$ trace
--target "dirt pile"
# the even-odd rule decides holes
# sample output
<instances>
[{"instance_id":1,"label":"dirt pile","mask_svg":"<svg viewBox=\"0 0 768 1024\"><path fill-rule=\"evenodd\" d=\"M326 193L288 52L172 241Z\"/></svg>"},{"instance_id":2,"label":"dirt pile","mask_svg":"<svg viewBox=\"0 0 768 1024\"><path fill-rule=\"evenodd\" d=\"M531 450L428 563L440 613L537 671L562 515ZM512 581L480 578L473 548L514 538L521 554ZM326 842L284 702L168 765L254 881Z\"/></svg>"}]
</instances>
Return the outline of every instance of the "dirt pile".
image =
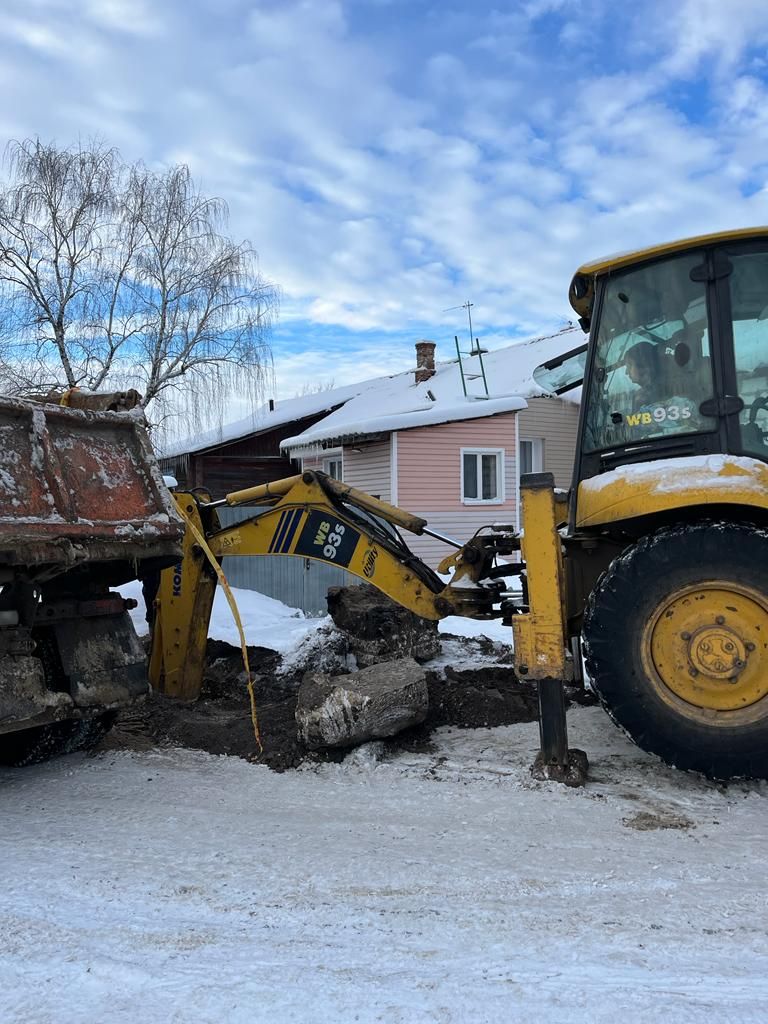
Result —
<instances>
[{"instance_id":1,"label":"dirt pile","mask_svg":"<svg viewBox=\"0 0 768 1024\"><path fill-rule=\"evenodd\" d=\"M254 682L263 751L256 745L240 650L218 641L209 641L203 689L198 701L185 703L157 695L121 717L103 745L111 749L146 749L151 745L188 747L213 753L237 755L282 771L308 760L342 760L345 750L308 751L299 741L295 713L300 682L312 661L337 675L347 671L345 638L334 631L320 631L293 662L284 665L278 653L259 648L249 648L249 659L259 672ZM536 719L535 689L517 680L510 666L486 664L475 668L425 667L430 706L425 722L386 741L394 747L422 746L434 729L444 725L464 727L491 727ZM456 636L450 642L457 655L464 650L463 664L471 664L478 644Z\"/></svg>"},{"instance_id":2,"label":"dirt pile","mask_svg":"<svg viewBox=\"0 0 768 1024\"><path fill-rule=\"evenodd\" d=\"M123 715L103 745L109 748L146 749L151 745L188 747L213 753L236 755L281 771L308 761L341 761L348 751L341 749L308 750L299 740L295 714L300 685L308 672L340 677L362 668L358 656L366 664L375 646L420 655L426 675L429 707L425 721L384 741L391 748L415 749L428 744L431 731L442 726L483 729L537 719L536 688L515 678L510 648L482 637L470 638L443 635L408 612L399 641L391 605L371 602L369 593L337 596L335 605L346 628L320 627L286 658L269 649L249 647L249 660L253 671L262 749L256 742L240 650L223 642L209 640L203 687L199 700L185 703L155 695L142 705ZM344 588L359 593L370 588Z\"/></svg>"},{"instance_id":3,"label":"dirt pile","mask_svg":"<svg viewBox=\"0 0 768 1024\"><path fill-rule=\"evenodd\" d=\"M420 663L429 662L440 653L441 645L436 621L427 620L400 606L370 585L342 586L329 587L327 597L328 611L338 629L346 635L349 648L360 668L409 657Z\"/></svg>"}]
</instances>

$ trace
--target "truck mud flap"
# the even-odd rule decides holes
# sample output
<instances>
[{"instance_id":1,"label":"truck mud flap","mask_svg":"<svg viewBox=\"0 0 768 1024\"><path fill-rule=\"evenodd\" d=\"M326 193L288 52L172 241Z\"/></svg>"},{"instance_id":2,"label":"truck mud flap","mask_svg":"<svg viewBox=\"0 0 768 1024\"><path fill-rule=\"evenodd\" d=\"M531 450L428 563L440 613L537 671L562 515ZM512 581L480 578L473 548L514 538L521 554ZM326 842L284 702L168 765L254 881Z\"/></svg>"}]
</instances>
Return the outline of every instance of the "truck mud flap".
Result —
<instances>
[{"instance_id":1,"label":"truck mud flap","mask_svg":"<svg viewBox=\"0 0 768 1024\"><path fill-rule=\"evenodd\" d=\"M76 708L102 707L107 708L130 703L149 692L146 669L146 657L128 614L112 617L57 624L54 628L63 677L68 680L69 691Z\"/></svg>"}]
</instances>

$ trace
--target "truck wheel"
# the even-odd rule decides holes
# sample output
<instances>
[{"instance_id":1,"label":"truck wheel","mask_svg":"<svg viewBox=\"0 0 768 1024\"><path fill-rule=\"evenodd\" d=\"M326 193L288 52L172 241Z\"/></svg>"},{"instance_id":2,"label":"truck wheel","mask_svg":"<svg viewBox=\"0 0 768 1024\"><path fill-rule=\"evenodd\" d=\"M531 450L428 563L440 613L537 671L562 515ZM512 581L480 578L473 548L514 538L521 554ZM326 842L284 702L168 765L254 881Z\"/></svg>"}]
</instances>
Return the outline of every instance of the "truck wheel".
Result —
<instances>
[{"instance_id":1,"label":"truck wheel","mask_svg":"<svg viewBox=\"0 0 768 1024\"><path fill-rule=\"evenodd\" d=\"M586 663L596 691L610 715L642 749L657 754L671 765L719 779L743 777L768 779L768 531L752 525L703 522L667 528L645 537L614 560L598 582L587 604L584 625Z\"/></svg>"}]
</instances>

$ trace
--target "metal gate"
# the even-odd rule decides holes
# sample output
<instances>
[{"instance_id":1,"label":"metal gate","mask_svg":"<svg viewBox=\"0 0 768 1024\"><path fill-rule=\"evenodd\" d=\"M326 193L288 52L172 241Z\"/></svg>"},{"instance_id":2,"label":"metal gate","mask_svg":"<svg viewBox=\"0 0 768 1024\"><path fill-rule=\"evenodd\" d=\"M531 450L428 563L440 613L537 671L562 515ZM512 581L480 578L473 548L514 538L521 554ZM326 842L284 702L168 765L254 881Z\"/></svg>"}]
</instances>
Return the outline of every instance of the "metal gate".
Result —
<instances>
[{"instance_id":1,"label":"metal gate","mask_svg":"<svg viewBox=\"0 0 768 1024\"><path fill-rule=\"evenodd\" d=\"M228 556L223 559L222 568L230 584L235 587L257 591L282 602L291 607L298 608L308 615L323 615L327 614L326 595L329 587L347 585L359 582L354 576L343 569L307 558L291 556L258 555L254 556ZM228 526L251 517L257 509L252 508L219 508L218 513L222 526Z\"/></svg>"}]
</instances>

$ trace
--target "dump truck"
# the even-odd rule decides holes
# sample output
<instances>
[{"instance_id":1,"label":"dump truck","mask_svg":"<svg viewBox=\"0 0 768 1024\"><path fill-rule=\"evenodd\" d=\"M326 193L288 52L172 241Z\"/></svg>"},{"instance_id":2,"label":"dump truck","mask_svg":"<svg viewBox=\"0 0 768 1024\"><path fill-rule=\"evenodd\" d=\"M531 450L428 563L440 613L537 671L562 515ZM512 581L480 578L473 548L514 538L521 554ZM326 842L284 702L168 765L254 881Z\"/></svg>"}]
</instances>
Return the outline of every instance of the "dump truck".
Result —
<instances>
[{"instance_id":1,"label":"dump truck","mask_svg":"<svg viewBox=\"0 0 768 1024\"><path fill-rule=\"evenodd\" d=\"M64 393L65 405L0 397L0 764L26 764L56 753L92 746L120 711L148 694L146 655L128 616L130 604L112 589L143 574L152 575L178 560L185 525L159 471L140 413L91 411L88 399L78 397L78 409L70 408ZM117 392L113 401L102 395L94 397L93 409L127 408Z\"/></svg>"},{"instance_id":2,"label":"dump truck","mask_svg":"<svg viewBox=\"0 0 768 1024\"><path fill-rule=\"evenodd\" d=\"M530 474L521 479L522 531L485 531L457 548L439 569L452 572L450 583L414 558L399 532L430 533L428 522L312 471L211 501L199 492L176 495L188 525L183 559L160 577L151 667L154 686L164 692L192 698L198 692L217 565L227 554L281 554L339 564L420 615L437 620L447 614L502 617L513 629L516 674L539 686L541 749L535 770L543 777L568 781L585 773L584 754L568 749L563 686L583 683L583 665L606 711L637 744L672 765L718 778L768 777L768 228L751 228L696 237L586 263L573 275L569 299L589 340L538 368L535 377L552 394L583 388L573 483L568 495L556 491L549 474ZM222 529L215 510L220 505L253 504L253 519Z\"/></svg>"}]
</instances>

